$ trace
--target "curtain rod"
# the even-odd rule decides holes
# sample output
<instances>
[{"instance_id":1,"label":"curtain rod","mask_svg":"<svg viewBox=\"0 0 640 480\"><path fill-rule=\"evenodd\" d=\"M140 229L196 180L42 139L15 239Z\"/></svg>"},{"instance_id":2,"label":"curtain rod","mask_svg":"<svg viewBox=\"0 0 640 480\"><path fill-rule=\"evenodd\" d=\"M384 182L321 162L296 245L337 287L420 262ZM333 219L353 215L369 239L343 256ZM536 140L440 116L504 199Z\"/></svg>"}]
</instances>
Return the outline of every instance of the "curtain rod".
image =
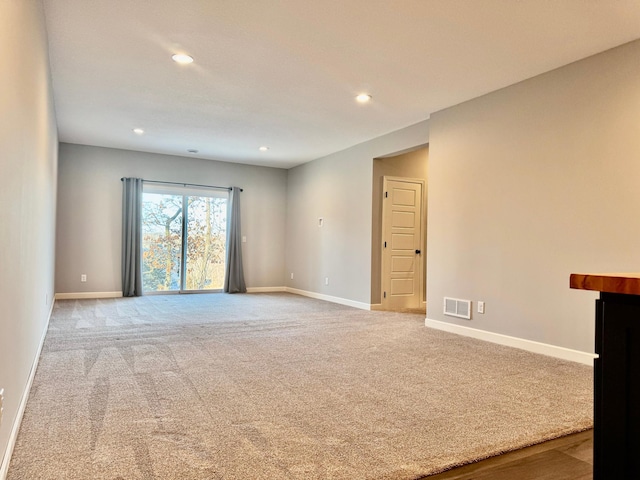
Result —
<instances>
[{"instance_id":1,"label":"curtain rod","mask_svg":"<svg viewBox=\"0 0 640 480\"><path fill-rule=\"evenodd\" d=\"M193 187L215 188L220 189L225 189L230 191L233 187L226 187L206 185L196 184L185 183L177 182L162 181L144 180L143 178L143 183L165 184L178 185L186 187L188 186ZM124 181L124 177L122 177L120 181ZM239 188L240 191L243 192L243 188Z\"/></svg>"}]
</instances>

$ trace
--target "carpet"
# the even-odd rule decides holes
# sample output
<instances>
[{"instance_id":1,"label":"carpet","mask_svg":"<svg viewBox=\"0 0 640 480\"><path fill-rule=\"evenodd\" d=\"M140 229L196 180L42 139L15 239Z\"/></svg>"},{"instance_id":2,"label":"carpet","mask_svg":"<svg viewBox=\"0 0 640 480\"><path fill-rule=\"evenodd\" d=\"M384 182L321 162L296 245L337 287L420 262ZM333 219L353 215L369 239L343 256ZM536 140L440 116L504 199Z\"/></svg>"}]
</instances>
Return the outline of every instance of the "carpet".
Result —
<instances>
[{"instance_id":1,"label":"carpet","mask_svg":"<svg viewBox=\"0 0 640 480\"><path fill-rule=\"evenodd\" d=\"M592 368L582 365L425 328L423 315L365 311L287 293L144 296L139 298L57 301L54 310L9 470L8 479L414 479L528 445L592 427Z\"/></svg>"}]
</instances>

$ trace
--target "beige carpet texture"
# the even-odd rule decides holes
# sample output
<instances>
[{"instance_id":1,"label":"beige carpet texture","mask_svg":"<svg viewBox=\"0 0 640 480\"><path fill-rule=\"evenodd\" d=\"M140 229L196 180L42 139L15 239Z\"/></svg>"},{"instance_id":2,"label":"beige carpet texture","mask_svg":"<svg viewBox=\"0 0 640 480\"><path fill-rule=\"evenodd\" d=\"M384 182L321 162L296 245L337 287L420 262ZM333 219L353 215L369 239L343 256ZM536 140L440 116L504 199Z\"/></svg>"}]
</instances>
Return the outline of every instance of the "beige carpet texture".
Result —
<instances>
[{"instance_id":1,"label":"beige carpet texture","mask_svg":"<svg viewBox=\"0 0 640 480\"><path fill-rule=\"evenodd\" d=\"M285 293L265 294L158 295L135 298L57 301L9 469L8 480L43 479L417 479L455 466L592 427L592 368L582 365L425 328L423 315L365 311Z\"/></svg>"}]
</instances>

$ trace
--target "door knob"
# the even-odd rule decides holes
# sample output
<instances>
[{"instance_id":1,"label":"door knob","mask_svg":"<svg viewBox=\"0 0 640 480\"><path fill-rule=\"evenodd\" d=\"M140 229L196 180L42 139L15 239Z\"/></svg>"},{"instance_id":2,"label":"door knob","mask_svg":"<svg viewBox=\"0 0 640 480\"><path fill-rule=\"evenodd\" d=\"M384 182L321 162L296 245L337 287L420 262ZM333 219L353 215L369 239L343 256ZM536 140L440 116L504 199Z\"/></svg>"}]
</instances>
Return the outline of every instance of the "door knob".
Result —
<instances>
[{"instance_id":1,"label":"door knob","mask_svg":"<svg viewBox=\"0 0 640 480\"><path fill-rule=\"evenodd\" d=\"M417 249L415 251L416 254L421 254L421 250Z\"/></svg>"}]
</instances>

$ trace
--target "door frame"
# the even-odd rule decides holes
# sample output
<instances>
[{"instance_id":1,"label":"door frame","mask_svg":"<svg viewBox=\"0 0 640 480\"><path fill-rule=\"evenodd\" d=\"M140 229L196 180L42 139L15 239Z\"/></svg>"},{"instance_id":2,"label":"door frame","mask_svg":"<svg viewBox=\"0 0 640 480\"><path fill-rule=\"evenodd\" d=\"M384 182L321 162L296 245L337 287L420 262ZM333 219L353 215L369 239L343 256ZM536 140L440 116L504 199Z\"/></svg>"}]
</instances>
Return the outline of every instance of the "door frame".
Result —
<instances>
[{"instance_id":1,"label":"door frame","mask_svg":"<svg viewBox=\"0 0 640 480\"><path fill-rule=\"evenodd\" d=\"M210 197L225 198L227 202L227 221L226 228L229 229L230 213L229 209L230 207L228 189L220 187L209 187L199 186L189 187L188 184L174 184L159 182L152 182L151 186L143 184L143 203L145 193L167 195L180 196L182 204L180 261L179 278L179 288L174 290L161 290L145 291L143 282L143 295L161 295L184 294L217 293L223 292L223 288L194 290L192 289L186 289L187 257L189 210L188 197ZM222 194L212 194L212 191L220 191ZM141 218L141 234L143 233L142 220ZM224 194L225 189L228 193ZM228 248L227 244L224 249Z\"/></svg>"},{"instance_id":2,"label":"door frame","mask_svg":"<svg viewBox=\"0 0 640 480\"><path fill-rule=\"evenodd\" d=\"M381 218L380 222L381 228L379 241L381 250L380 262L381 275L380 292L381 310L388 310L388 300L384 297L385 275L387 274L385 266L385 250L384 246L385 224L387 204L385 201L385 194L388 190L388 181L419 184L421 185L421 206L420 225L419 229L420 233L421 258L418 263L419 267L419 284L420 296L419 301L420 307L426 307L426 285L425 280L426 262L427 254L425 233L426 195L426 181L423 179L406 177L388 176L384 175L382 179L381 199L382 203Z\"/></svg>"}]
</instances>

